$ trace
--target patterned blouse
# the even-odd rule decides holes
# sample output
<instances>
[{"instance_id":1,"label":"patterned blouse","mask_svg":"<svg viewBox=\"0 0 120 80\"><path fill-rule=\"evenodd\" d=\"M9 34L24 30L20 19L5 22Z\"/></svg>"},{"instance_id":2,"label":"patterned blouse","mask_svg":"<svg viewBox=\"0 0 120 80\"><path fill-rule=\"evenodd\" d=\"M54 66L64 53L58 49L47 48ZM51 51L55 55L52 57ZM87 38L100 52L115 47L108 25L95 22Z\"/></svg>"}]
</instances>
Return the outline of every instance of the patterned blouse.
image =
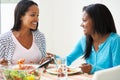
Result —
<instances>
[{"instance_id":1,"label":"patterned blouse","mask_svg":"<svg viewBox=\"0 0 120 80\"><path fill-rule=\"evenodd\" d=\"M2 58L6 58L4 59L9 61L8 62L12 60L12 58L14 51L15 47L15 43L13 42L12 35L12 31L10 31L4 34L0 35L0 59ZM35 39L35 42L42 54L42 57L45 57L46 53L46 46L45 37L43 33L42 33L38 30L34 31L33 30L33 35Z\"/></svg>"}]
</instances>

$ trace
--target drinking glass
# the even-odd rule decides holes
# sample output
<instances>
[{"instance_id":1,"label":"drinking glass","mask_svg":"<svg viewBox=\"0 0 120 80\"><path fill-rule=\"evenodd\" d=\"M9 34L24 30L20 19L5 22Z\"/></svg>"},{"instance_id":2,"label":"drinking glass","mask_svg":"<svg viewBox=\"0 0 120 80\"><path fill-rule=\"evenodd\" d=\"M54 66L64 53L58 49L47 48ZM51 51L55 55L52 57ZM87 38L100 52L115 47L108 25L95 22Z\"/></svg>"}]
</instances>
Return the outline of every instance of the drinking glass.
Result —
<instances>
[{"instance_id":1,"label":"drinking glass","mask_svg":"<svg viewBox=\"0 0 120 80\"><path fill-rule=\"evenodd\" d=\"M67 67L66 63L67 63L65 58L56 58L57 69L58 75L57 73L58 80L67 80L67 75L68 77L67 71Z\"/></svg>"}]
</instances>

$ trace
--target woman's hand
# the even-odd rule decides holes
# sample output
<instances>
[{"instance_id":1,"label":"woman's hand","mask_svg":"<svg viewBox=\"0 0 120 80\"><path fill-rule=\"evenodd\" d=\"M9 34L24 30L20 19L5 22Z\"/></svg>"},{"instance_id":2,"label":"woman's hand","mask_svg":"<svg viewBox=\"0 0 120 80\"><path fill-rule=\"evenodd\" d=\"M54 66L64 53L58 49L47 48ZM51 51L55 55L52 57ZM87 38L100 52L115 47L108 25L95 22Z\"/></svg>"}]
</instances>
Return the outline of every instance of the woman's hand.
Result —
<instances>
[{"instance_id":1,"label":"woman's hand","mask_svg":"<svg viewBox=\"0 0 120 80\"><path fill-rule=\"evenodd\" d=\"M50 58L55 56L51 53L45 53L47 54L46 57L45 57L41 59L39 64L41 64L47 60L52 59ZM47 68L49 64L49 63L44 66L46 68ZM52 63L54 63L54 61L49 62Z\"/></svg>"},{"instance_id":2,"label":"woman's hand","mask_svg":"<svg viewBox=\"0 0 120 80\"><path fill-rule=\"evenodd\" d=\"M91 69L92 71L92 66L89 64L85 63L81 65L80 68L82 69L83 73L90 73Z\"/></svg>"},{"instance_id":3,"label":"woman's hand","mask_svg":"<svg viewBox=\"0 0 120 80\"><path fill-rule=\"evenodd\" d=\"M55 55L51 53L47 52L46 55L47 53L46 57L54 57Z\"/></svg>"},{"instance_id":4,"label":"woman's hand","mask_svg":"<svg viewBox=\"0 0 120 80\"><path fill-rule=\"evenodd\" d=\"M0 59L0 64L5 65L5 66L8 65L8 61L3 58Z\"/></svg>"},{"instance_id":5,"label":"woman's hand","mask_svg":"<svg viewBox=\"0 0 120 80\"><path fill-rule=\"evenodd\" d=\"M55 55L54 54L47 52L46 55L47 53L47 57L52 58L53 57L54 59ZM54 64L54 60L53 60L49 63Z\"/></svg>"}]
</instances>

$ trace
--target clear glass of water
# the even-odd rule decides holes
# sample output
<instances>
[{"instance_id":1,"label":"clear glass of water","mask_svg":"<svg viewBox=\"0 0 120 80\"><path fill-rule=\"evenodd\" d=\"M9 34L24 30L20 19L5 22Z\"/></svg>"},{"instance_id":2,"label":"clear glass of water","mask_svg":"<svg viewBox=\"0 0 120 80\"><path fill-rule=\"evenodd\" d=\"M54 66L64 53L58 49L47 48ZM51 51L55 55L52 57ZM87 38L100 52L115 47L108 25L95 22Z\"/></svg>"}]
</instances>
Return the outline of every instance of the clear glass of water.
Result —
<instances>
[{"instance_id":1,"label":"clear glass of water","mask_svg":"<svg viewBox=\"0 0 120 80\"><path fill-rule=\"evenodd\" d=\"M65 58L57 58L56 61L57 65L57 69L58 75L57 73L58 80L67 80L68 75L67 72L67 67L66 63L67 63Z\"/></svg>"}]
</instances>

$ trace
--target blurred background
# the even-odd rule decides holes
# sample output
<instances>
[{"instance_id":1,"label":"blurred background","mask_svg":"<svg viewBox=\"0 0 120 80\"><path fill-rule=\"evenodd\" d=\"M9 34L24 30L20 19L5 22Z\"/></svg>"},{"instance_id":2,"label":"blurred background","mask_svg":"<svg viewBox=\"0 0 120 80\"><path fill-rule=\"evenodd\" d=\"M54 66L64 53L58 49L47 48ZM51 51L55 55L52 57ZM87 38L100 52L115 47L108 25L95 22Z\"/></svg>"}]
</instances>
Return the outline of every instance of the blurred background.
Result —
<instances>
[{"instance_id":1,"label":"blurred background","mask_svg":"<svg viewBox=\"0 0 120 80\"><path fill-rule=\"evenodd\" d=\"M36 2L37 2L39 6L40 12L39 30L45 34L47 47L47 52L50 52L59 55L63 57L69 54L70 52L74 47L76 43L81 37L83 35L83 31L81 26L80 28L82 14L82 10L83 6L85 6L94 3L102 3L106 5L110 10L112 14L115 21L115 22L117 29L118 34L120 34L120 17L119 12L120 14L120 8L119 10L120 4L119 6L120 1L118 0L32 0ZM1 0L0 5L0 34L2 34L8 31L13 27L14 15L14 10L16 5L19 0ZM78 61L81 59L79 59L73 64L77 63L77 61L82 62L84 61Z\"/></svg>"}]
</instances>

